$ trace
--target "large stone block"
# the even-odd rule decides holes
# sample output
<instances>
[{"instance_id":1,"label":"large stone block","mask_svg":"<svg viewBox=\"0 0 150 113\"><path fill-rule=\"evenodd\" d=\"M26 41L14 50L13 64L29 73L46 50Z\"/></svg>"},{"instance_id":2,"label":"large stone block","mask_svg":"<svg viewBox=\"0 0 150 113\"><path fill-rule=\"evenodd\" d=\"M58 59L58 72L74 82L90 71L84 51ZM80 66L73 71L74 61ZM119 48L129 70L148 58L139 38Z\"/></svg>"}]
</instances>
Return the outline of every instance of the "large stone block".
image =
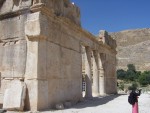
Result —
<instances>
[{"instance_id":1,"label":"large stone block","mask_svg":"<svg viewBox=\"0 0 150 113\"><path fill-rule=\"evenodd\" d=\"M19 81L19 80L15 80L10 83L10 87L9 88L5 90L3 105L3 109L10 110L23 110L24 108L24 103L26 92L26 87L25 83Z\"/></svg>"},{"instance_id":2,"label":"large stone block","mask_svg":"<svg viewBox=\"0 0 150 113\"><path fill-rule=\"evenodd\" d=\"M71 72L74 76L71 77L73 78L81 78L82 74L82 58L81 53L75 52L77 51L72 51L72 59L75 59L71 61Z\"/></svg>"},{"instance_id":3,"label":"large stone block","mask_svg":"<svg viewBox=\"0 0 150 113\"><path fill-rule=\"evenodd\" d=\"M1 76L4 77L8 78L19 77L24 77L26 64L26 58L27 52L26 47L27 49L26 42L25 40L21 40L19 41L10 42L2 43L0 46L0 66Z\"/></svg>"},{"instance_id":4,"label":"large stone block","mask_svg":"<svg viewBox=\"0 0 150 113\"><path fill-rule=\"evenodd\" d=\"M65 48L62 47L61 50L61 64L60 64L61 66L60 71L61 69L61 78L80 78L81 74L81 62L82 64L81 58L81 54L75 51Z\"/></svg>"},{"instance_id":5,"label":"large stone block","mask_svg":"<svg viewBox=\"0 0 150 113\"><path fill-rule=\"evenodd\" d=\"M25 24L25 33L29 40L33 40L46 39L46 36L48 36L48 27L46 23L48 21L44 20L47 18L43 15L41 14L43 13L37 12L36 13L30 14L28 15L27 20Z\"/></svg>"},{"instance_id":6,"label":"large stone block","mask_svg":"<svg viewBox=\"0 0 150 113\"><path fill-rule=\"evenodd\" d=\"M51 88L50 90L48 86L48 81L46 80L38 80L38 102L37 100L38 104L37 102L38 109L36 110L44 110L49 108L50 107L49 103L49 99L47 98L49 98L48 91L49 89L51 92ZM52 96L51 98L53 98Z\"/></svg>"},{"instance_id":7,"label":"large stone block","mask_svg":"<svg viewBox=\"0 0 150 113\"><path fill-rule=\"evenodd\" d=\"M49 108L47 107L51 105L47 102L49 102L48 93L48 92L52 90L50 89L48 89L48 82L47 80L43 81L45 80L39 80L33 79L31 80L25 80L25 82L27 86L27 92L25 104L26 104L25 106L25 110L35 111L47 109ZM53 98L52 96L51 98Z\"/></svg>"},{"instance_id":8,"label":"large stone block","mask_svg":"<svg viewBox=\"0 0 150 113\"><path fill-rule=\"evenodd\" d=\"M47 72L47 77L48 79L57 78L61 78L62 74L60 73L61 65L61 57L62 51L61 53L62 50L60 46L56 44L48 42L47 43L47 58L46 59L47 63L45 64L47 64L46 68Z\"/></svg>"},{"instance_id":9,"label":"large stone block","mask_svg":"<svg viewBox=\"0 0 150 113\"><path fill-rule=\"evenodd\" d=\"M56 104L60 102L61 100L59 99L62 98L63 95L62 94L60 98L60 92L59 93L60 89L59 87L60 79L54 79L56 78L52 79L49 79L48 82L48 93L49 97L48 98L50 107L53 108L55 105Z\"/></svg>"},{"instance_id":10,"label":"large stone block","mask_svg":"<svg viewBox=\"0 0 150 113\"><path fill-rule=\"evenodd\" d=\"M61 55L61 77L63 78L67 78L71 76L72 75L71 71L71 67L72 55L72 50L67 49L62 47L61 52L62 52Z\"/></svg>"},{"instance_id":11,"label":"large stone block","mask_svg":"<svg viewBox=\"0 0 150 113\"><path fill-rule=\"evenodd\" d=\"M36 79L34 78L43 79L47 79L46 69L47 67L46 68L47 60L47 54L49 54L45 52L47 52L47 42L44 40L41 40L37 41L28 41L27 45L28 49L27 58L26 65L27 63L26 72L26 78L29 79Z\"/></svg>"},{"instance_id":12,"label":"large stone block","mask_svg":"<svg viewBox=\"0 0 150 113\"><path fill-rule=\"evenodd\" d=\"M60 42L62 34L61 30L61 26L58 22L50 20L49 20L47 24L48 24L49 30L48 28L49 32L48 30L49 35L48 33L49 37L47 37L48 39L47 40L57 44L60 44Z\"/></svg>"},{"instance_id":13,"label":"large stone block","mask_svg":"<svg viewBox=\"0 0 150 113\"><path fill-rule=\"evenodd\" d=\"M32 43L32 41L28 41L27 44L27 52L28 50L27 54L27 58L26 63L27 67L26 68L25 75L26 79L32 79L37 78L38 70L38 42L37 41L33 41Z\"/></svg>"},{"instance_id":14,"label":"large stone block","mask_svg":"<svg viewBox=\"0 0 150 113\"><path fill-rule=\"evenodd\" d=\"M47 41L45 40L40 40L38 46L38 73L37 78L43 79L46 80L47 78L47 72L46 71L47 67L46 63L47 65L47 59L46 61L47 55Z\"/></svg>"},{"instance_id":15,"label":"large stone block","mask_svg":"<svg viewBox=\"0 0 150 113\"><path fill-rule=\"evenodd\" d=\"M7 88L8 88L11 81L12 80L6 80L1 78L1 82L0 95L0 104L3 104L4 97L4 93Z\"/></svg>"},{"instance_id":16,"label":"large stone block","mask_svg":"<svg viewBox=\"0 0 150 113\"><path fill-rule=\"evenodd\" d=\"M47 59L46 61L47 56L47 52L46 54L47 50L46 48L47 42L44 40L41 40L37 41L27 41L27 50L28 48L26 64L27 65L25 74L26 79L36 79L34 78L43 79L47 79L46 69Z\"/></svg>"},{"instance_id":17,"label":"large stone block","mask_svg":"<svg viewBox=\"0 0 150 113\"><path fill-rule=\"evenodd\" d=\"M81 79L71 79L71 76L70 78L60 79L49 79L48 85L49 91L49 105L50 103L51 107L54 107L55 104L67 101L75 102L79 101L82 97L82 90Z\"/></svg>"},{"instance_id":18,"label":"large stone block","mask_svg":"<svg viewBox=\"0 0 150 113\"><path fill-rule=\"evenodd\" d=\"M25 110L37 111L38 109L38 81L35 79L31 79L33 80L25 80L25 81L27 88L27 94L26 92L27 96L26 94L25 105Z\"/></svg>"},{"instance_id":19,"label":"large stone block","mask_svg":"<svg viewBox=\"0 0 150 113\"><path fill-rule=\"evenodd\" d=\"M26 15L22 15L20 16L14 17L10 19L7 19L0 21L0 40L2 40L6 42L7 41L17 40L21 39L25 39L24 27L24 23L26 19Z\"/></svg>"},{"instance_id":20,"label":"large stone block","mask_svg":"<svg viewBox=\"0 0 150 113\"><path fill-rule=\"evenodd\" d=\"M62 30L62 33L60 38L61 38L60 44L62 45L60 46L66 47L66 48L74 50L78 52L80 51L80 41L75 38L72 36L68 35L68 32L67 34L68 30L67 32L64 30Z\"/></svg>"}]
</instances>

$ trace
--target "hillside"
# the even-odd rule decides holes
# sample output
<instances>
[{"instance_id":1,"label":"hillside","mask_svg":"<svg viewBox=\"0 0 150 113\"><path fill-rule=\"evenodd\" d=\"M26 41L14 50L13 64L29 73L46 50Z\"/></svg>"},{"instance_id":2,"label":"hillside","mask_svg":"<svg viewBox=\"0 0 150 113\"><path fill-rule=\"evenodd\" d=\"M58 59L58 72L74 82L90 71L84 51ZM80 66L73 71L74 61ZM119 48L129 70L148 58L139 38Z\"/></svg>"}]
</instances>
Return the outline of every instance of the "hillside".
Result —
<instances>
[{"instance_id":1,"label":"hillside","mask_svg":"<svg viewBox=\"0 0 150 113\"><path fill-rule=\"evenodd\" d=\"M112 33L110 33L111 36L116 39L117 43L117 47L118 55L117 53L118 65L118 69L126 69L128 63L129 64L133 64L135 65L137 70L143 71L146 70L150 70L150 28L146 28L144 29L126 30L124 31Z\"/></svg>"}]
</instances>

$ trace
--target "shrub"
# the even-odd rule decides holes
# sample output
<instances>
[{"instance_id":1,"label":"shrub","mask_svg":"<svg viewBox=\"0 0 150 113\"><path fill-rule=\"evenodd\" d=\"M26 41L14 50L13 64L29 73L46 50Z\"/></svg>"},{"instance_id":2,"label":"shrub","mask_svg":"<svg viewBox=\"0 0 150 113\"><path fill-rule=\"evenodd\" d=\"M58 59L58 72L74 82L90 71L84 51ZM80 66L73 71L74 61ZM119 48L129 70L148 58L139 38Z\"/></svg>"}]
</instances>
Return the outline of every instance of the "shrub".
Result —
<instances>
[{"instance_id":1,"label":"shrub","mask_svg":"<svg viewBox=\"0 0 150 113\"><path fill-rule=\"evenodd\" d=\"M119 89L124 91L124 83L122 82L120 82L118 87Z\"/></svg>"},{"instance_id":2,"label":"shrub","mask_svg":"<svg viewBox=\"0 0 150 113\"><path fill-rule=\"evenodd\" d=\"M144 86L148 86L146 85L150 84L150 71L145 71L140 75L138 80L141 85Z\"/></svg>"},{"instance_id":3,"label":"shrub","mask_svg":"<svg viewBox=\"0 0 150 113\"><path fill-rule=\"evenodd\" d=\"M128 87L128 90L136 90L138 88L138 84L135 82L133 82L131 86Z\"/></svg>"},{"instance_id":4,"label":"shrub","mask_svg":"<svg viewBox=\"0 0 150 113\"><path fill-rule=\"evenodd\" d=\"M120 69L118 70L117 71L117 78L121 80L124 80L126 76L126 71L122 70L124 69Z\"/></svg>"},{"instance_id":5,"label":"shrub","mask_svg":"<svg viewBox=\"0 0 150 113\"><path fill-rule=\"evenodd\" d=\"M130 70L134 71L135 73L136 71L136 69L134 65L132 64L128 64L127 67L128 67L127 71Z\"/></svg>"},{"instance_id":6,"label":"shrub","mask_svg":"<svg viewBox=\"0 0 150 113\"><path fill-rule=\"evenodd\" d=\"M127 67L128 67L127 71L126 71L122 69L117 70L117 78L121 80L130 81L136 81L140 75L142 73L140 71L136 71L135 66L132 64L128 64Z\"/></svg>"},{"instance_id":7,"label":"shrub","mask_svg":"<svg viewBox=\"0 0 150 113\"><path fill-rule=\"evenodd\" d=\"M126 71L122 69L117 70L117 78L124 81L129 82L137 82L138 81L139 82L141 86L145 86L150 85L150 71L146 71L142 72L140 71L136 71L136 69L134 65L132 64L128 64L127 67L128 67L127 71ZM134 83L133 86L130 86L129 89L134 89Z\"/></svg>"}]
</instances>

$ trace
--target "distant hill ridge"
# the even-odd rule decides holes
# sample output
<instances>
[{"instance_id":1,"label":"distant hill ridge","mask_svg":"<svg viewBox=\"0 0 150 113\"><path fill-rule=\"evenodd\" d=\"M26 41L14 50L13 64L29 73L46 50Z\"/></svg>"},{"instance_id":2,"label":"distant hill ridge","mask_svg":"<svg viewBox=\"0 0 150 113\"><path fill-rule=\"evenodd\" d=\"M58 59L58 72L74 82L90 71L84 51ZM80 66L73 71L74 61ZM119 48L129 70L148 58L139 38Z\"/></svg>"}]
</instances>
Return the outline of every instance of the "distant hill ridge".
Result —
<instances>
[{"instance_id":1,"label":"distant hill ridge","mask_svg":"<svg viewBox=\"0 0 150 113\"><path fill-rule=\"evenodd\" d=\"M123 31L111 33L109 33L115 40L116 38L117 44L117 49L118 53L117 57L118 61L118 69L125 69L127 68L127 64L134 64L136 67L136 69L141 71L150 70L150 28L146 28L142 29L126 30Z\"/></svg>"}]
</instances>

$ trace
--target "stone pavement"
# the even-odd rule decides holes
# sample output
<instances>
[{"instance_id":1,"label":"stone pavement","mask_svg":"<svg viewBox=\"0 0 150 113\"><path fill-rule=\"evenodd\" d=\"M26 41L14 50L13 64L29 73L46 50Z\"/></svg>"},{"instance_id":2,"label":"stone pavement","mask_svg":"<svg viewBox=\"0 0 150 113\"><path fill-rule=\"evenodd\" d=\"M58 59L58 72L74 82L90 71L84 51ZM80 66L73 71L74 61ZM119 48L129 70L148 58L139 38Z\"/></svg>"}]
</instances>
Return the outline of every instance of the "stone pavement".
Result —
<instances>
[{"instance_id":1,"label":"stone pavement","mask_svg":"<svg viewBox=\"0 0 150 113\"><path fill-rule=\"evenodd\" d=\"M62 110L56 111L52 110L43 112L41 113L132 113L132 106L129 104L127 98L128 100L128 95L111 95L111 96L95 98L92 100L86 100L83 102L79 103L71 108L69 109ZM142 94L139 98L139 113L150 113L150 94Z\"/></svg>"}]
</instances>

